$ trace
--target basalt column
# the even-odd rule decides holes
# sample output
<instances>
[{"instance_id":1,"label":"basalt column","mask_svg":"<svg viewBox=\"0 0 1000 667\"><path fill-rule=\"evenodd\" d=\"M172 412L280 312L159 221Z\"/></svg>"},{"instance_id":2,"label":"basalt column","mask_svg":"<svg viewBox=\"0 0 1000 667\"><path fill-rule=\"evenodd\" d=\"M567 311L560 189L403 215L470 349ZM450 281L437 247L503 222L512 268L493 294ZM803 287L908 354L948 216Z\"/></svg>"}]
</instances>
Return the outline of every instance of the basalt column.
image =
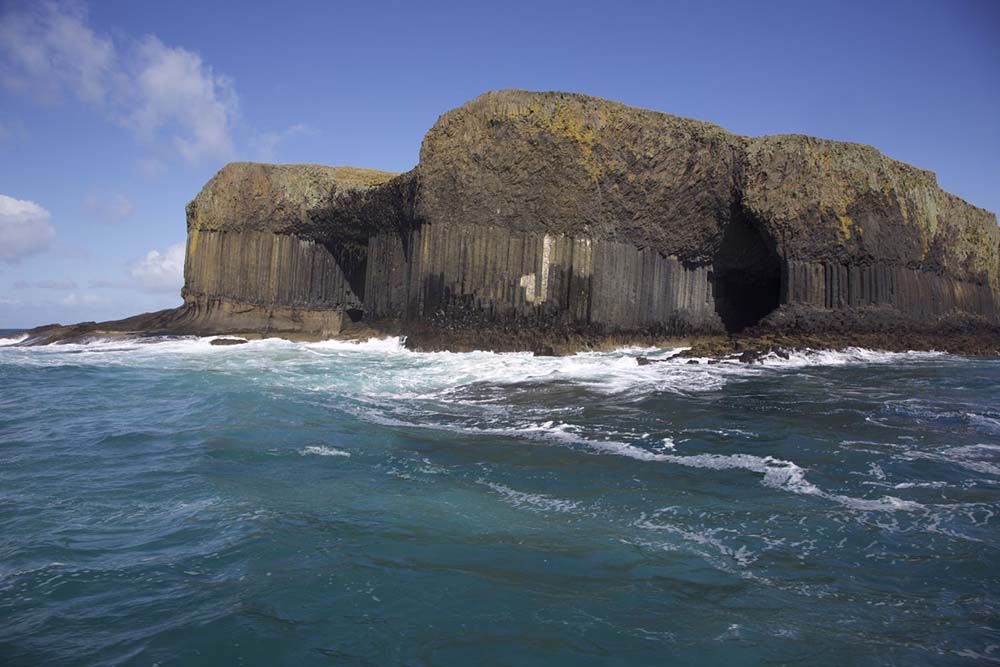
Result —
<instances>
[{"instance_id":1,"label":"basalt column","mask_svg":"<svg viewBox=\"0 0 1000 667\"><path fill-rule=\"evenodd\" d=\"M451 329L509 323L535 327L542 333L556 326L599 332L664 332L721 331L722 327L714 311L709 266L692 266L648 248L639 248L631 244L562 235L519 233L497 226L424 224L405 236L394 232L375 235L368 244L364 316L374 321L389 319L440 324Z\"/></svg>"}]
</instances>

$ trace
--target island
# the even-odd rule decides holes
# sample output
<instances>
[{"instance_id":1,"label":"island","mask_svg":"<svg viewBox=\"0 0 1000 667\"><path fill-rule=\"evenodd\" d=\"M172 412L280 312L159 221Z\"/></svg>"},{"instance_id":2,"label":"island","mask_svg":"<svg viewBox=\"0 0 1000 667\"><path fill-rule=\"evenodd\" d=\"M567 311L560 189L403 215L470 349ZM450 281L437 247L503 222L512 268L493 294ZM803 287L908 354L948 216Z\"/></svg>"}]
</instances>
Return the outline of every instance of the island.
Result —
<instances>
[{"instance_id":1,"label":"island","mask_svg":"<svg viewBox=\"0 0 1000 667\"><path fill-rule=\"evenodd\" d=\"M443 115L423 138L418 166L403 174L349 167L231 163L222 168L186 207L187 242L181 307L112 322L53 325L32 330L24 344L42 344L113 335L217 335L315 340L399 334L413 350L519 350L556 354L624 345L685 341L706 353L773 345L860 346L888 349L938 349L975 353L1000 353L1000 232L995 215L941 190L933 173L889 158L872 147L799 135L738 136L715 125L578 94L508 90L486 93Z\"/></svg>"}]
</instances>

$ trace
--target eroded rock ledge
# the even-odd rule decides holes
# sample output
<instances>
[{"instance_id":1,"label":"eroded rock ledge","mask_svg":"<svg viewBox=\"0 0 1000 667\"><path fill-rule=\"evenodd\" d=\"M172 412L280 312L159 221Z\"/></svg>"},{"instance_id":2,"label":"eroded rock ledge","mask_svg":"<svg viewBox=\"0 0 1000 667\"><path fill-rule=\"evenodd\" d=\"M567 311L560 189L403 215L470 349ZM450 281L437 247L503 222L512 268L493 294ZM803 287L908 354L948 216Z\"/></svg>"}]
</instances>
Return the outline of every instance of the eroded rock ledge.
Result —
<instances>
[{"instance_id":1,"label":"eroded rock ledge","mask_svg":"<svg viewBox=\"0 0 1000 667\"><path fill-rule=\"evenodd\" d=\"M43 342L95 332L276 335L313 338L400 332L422 349L528 349L565 351L615 341L730 335L925 336L996 336L1000 330L1000 235L995 216L939 189L934 174L888 158L871 147L794 135L750 138L734 135L714 125L571 93L489 92L442 116L423 140L418 167L404 175L342 167L233 163L223 168L187 207L188 237L182 307L117 322L36 331L30 341Z\"/></svg>"}]
</instances>

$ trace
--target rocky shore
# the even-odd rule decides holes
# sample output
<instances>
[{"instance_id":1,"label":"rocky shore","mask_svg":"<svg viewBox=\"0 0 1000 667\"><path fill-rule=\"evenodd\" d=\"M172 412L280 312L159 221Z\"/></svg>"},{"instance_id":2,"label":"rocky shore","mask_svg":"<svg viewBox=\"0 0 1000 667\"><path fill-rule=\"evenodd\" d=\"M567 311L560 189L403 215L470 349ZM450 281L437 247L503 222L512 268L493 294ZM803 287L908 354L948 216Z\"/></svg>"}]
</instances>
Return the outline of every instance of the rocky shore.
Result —
<instances>
[{"instance_id":1,"label":"rocky shore","mask_svg":"<svg viewBox=\"0 0 1000 667\"><path fill-rule=\"evenodd\" d=\"M692 341L692 354L730 355L771 348L862 346L888 350L937 349L966 354L994 354L1000 337L1000 233L995 216L939 189L933 173L890 159L868 146L795 135L743 137L706 123L581 95L510 90L487 93L443 115L425 136L416 168L403 174L345 167L236 163L225 166L189 204L182 307L110 322L33 329L24 345L83 340L93 336L174 335L279 336L307 340L401 334L415 350L527 350L551 355L635 343Z\"/></svg>"}]
</instances>

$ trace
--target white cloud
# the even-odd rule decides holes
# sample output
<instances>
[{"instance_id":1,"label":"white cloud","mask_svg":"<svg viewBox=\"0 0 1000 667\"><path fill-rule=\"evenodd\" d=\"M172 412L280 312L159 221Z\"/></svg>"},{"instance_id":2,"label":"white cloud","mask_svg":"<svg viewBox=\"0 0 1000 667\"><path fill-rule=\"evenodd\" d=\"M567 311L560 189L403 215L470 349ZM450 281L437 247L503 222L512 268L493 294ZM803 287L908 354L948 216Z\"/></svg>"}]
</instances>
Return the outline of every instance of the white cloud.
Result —
<instances>
[{"instance_id":1,"label":"white cloud","mask_svg":"<svg viewBox=\"0 0 1000 667\"><path fill-rule=\"evenodd\" d=\"M72 292L58 300L59 305L68 306L93 305L101 302L104 300L97 295L85 292L83 293Z\"/></svg>"},{"instance_id":2,"label":"white cloud","mask_svg":"<svg viewBox=\"0 0 1000 667\"><path fill-rule=\"evenodd\" d=\"M183 275L185 248L184 243L179 243L170 246L162 253L156 249L149 251L145 257L134 263L130 269L130 275L139 285L144 290L156 292L179 291L183 284Z\"/></svg>"},{"instance_id":3,"label":"white cloud","mask_svg":"<svg viewBox=\"0 0 1000 667\"><path fill-rule=\"evenodd\" d=\"M95 280L90 280L88 285L90 289L114 289L131 287L131 285L122 281L113 281L105 279L99 279Z\"/></svg>"},{"instance_id":4,"label":"white cloud","mask_svg":"<svg viewBox=\"0 0 1000 667\"><path fill-rule=\"evenodd\" d=\"M282 143L295 136L316 134L314 130L303 124L299 123L290 126L281 131L260 133L251 138L249 143L252 152L257 160L274 161L277 147Z\"/></svg>"},{"instance_id":5,"label":"white cloud","mask_svg":"<svg viewBox=\"0 0 1000 667\"><path fill-rule=\"evenodd\" d=\"M47 250L55 239L55 230L49 223L50 213L35 202L17 199L4 195L0 195L0 261L15 263L24 257Z\"/></svg>"},{"instance_id":6,"label":"white cloud","mask_svg":"<svg viewBox=\"0 0 1000 667\"><path fill-rule=\"evenodd\" d=\"M114 45L110 39L97 36L86 24L86 12L82 6L75 4L58 4L54 2L40 2L21 11L9 11L0 22L0 48L4 53L4 64L0 73L3 83L9 88L26 91L42 99L55 100L67 89L85 102L100 104L104 102L112 82L116 56Z\"/></svg>"},{"instance_id":7,"label":"white cloud","mask_svg":"<svg viewBox=\"0 0 1000 667\"><path fill-rule=\"evenodd\" d=\"M101 109L113 119L133 130L144 142L167 138L175 150L188 161L195 162L205 158L226 160L233 156L233 133L238 111L238 97L230 78L216 73L195 53L184 48L167 46L155 36L149 35L139 40L118 39L117 43L109 37L98 35L87 23L87 15L80 5L51 2L44 2L9 11L0 17L0 83L12 90L55 102L69 92L81 101Z\"/></svg>"},{"instance_id":8,"label":"white cloud","mask_svg":"<svg viewBox=\"0 0 1000 667\"><path fill-rule=\"evenodd\" d=\"M44 280L33 283L22 280L14 282L13 287L16 289L25 289L36 288L62 290L70 290L78 288L76 283L70 280Z\"/></svg>"},{"instance_id":9,"label":"white cloud","mask_svg":"<svg viewBox=\"0 0 1000 667\"><path fill-rule=\"evenodd\" d=\"M233 155L232 129L238 109L238 99L232 81L227 77L215 74L211 67L204 64L197 54L182 48L167 47L156 36L147 36L141 41L137 50L138 67L133 81L139 105L127 118L127 123L142 136L147 137L164 128L171 136L171 142L184 158L193 162L205 157L228 158Z\"/></svg>"},{"instance_id":10,"label":"white cloud","mask_svg":"<svg viewBox=\"0 0 1000 667\"><path fill-rule=\"evenodd\" d=\"M89 193L83 203L83 208L87 213L99 221L108 224L117 224L132 215L134 211L134 206L123 194L103 195Z\"/></svg>"},{"instance_id":11,"label":"white cloud","mask_svg":"<svg viewBox=\"0 0 1000 667\"><path fill-rule=\"evenodd\" d=\"M71 280L44 280L36 283L36 286L40 288L46 289L67 290L76 289L77 287L76 283Z\"/></svg>"},{"instance_id":12,"label":"white cloud","mask_svg":"<svg viewBox=\"0 0 1000 667\"><path fill-rule=\"evenodd\" d=\"M143 158L136 161L136 166L140 173L147 178L152 178L158 176L164 172L166 167L161 160L151 157Z\"/></svg>"}]
</instances>

